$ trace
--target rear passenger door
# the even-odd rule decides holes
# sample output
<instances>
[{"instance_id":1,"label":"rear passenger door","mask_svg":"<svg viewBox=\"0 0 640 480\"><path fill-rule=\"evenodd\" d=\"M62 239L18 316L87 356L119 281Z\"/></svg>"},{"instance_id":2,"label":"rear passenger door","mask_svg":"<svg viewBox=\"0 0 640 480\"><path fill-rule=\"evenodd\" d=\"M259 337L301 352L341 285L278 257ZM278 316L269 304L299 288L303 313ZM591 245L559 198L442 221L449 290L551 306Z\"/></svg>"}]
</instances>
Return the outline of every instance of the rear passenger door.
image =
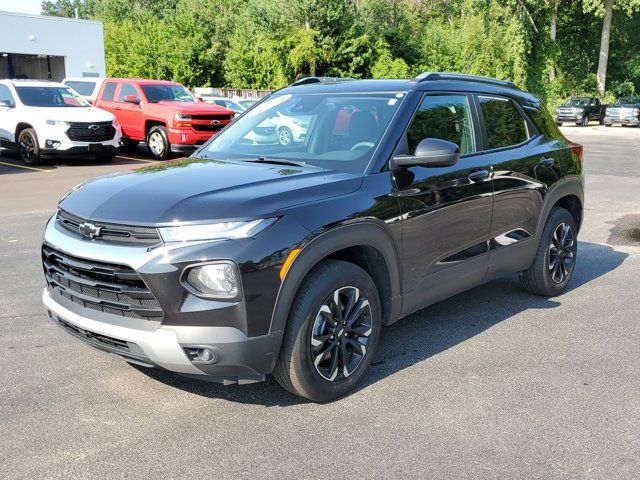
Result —
<instances>
[{"instance_id":1,"label":"rear passenger door","mask_svg":"<svg viewBox=\"0 0 640 480\"><path fill-rule=\"evenodd\" d=\"M543 196L548 185L554 182L558 178L554 169L555 158L543 136L537 134L535 128L515 101L506 97L490 95L477 95L476 99L482 132L483 156L490 165L493 172L494 204L490 235L490 268L488 278L496 277L527 268L532 261L537 245L534 239L543 204Z\"/></svg>"},{"instance_id":2,"label":"rear passenger door","mask_svg":"<svg viewBox=\"0 0 640 480\"><path fill-rule=\"evenodd\" d=\"M430 167L418 166L393 171L402 213L403 289L406 293L403 303L405 314L480 283L485 276L488 266L488 238L491 221L493 191L488 158L479 153L477 125L473 97L464 93L424 94L416 112L401 140L395 154L413 154L418 143L425 138L436 138L453 142L461 148L461 158L457 164L447 167Z\"/></svg>"}]
</instances>

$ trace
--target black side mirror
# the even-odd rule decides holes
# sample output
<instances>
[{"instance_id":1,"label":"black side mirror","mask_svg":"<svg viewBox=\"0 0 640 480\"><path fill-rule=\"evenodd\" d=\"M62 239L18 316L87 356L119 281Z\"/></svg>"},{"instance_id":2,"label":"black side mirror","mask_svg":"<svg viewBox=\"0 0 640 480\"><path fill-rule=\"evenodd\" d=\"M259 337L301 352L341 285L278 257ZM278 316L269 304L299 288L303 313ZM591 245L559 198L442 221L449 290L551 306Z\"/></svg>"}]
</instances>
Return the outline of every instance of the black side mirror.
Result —
<instances>
[{"instance_id":1,"label":"black side mirror","mask_svg":"<svg viewBox=\"0 0 640 480\"><path fill-rule=\"evenodd\" d=\"M0 100L0 107L11 108L15 107L14 106L12 102L8 100Z\"/></svg>"},{"instance_id":2,"label":"black side mirror","mask_svg":"<svg viewBox=\"0 0 640 480\"><path fill-rule=\"evenodd\" d=\"M424 138L417 146L414 155L398 155L393 158L396 166L401 167L421 166L428 167L445 167L455 165L460 159L460 147L454 143L445 140L433 138Z\"/></svg>"}]
</instances>

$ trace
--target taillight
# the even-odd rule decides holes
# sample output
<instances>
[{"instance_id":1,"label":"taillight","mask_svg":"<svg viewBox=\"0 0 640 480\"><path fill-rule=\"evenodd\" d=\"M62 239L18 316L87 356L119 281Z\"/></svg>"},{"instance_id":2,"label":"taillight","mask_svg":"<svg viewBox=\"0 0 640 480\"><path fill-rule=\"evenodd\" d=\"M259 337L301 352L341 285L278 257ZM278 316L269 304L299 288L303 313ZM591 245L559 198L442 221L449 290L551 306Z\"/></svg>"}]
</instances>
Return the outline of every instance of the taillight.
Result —
<instances>
[{"instance_id":1,"label":"taillight","mask_svg":"<svg viewBox=\"0 0 640 480\"><path fill-rule=\"evenodd\" d=\"M584 153L584 149L582 145L574 143L573 143L569 145L569 148L578 156L581 163L583 163L584 159L583 157Z\"/></svg>"}]
</instances>

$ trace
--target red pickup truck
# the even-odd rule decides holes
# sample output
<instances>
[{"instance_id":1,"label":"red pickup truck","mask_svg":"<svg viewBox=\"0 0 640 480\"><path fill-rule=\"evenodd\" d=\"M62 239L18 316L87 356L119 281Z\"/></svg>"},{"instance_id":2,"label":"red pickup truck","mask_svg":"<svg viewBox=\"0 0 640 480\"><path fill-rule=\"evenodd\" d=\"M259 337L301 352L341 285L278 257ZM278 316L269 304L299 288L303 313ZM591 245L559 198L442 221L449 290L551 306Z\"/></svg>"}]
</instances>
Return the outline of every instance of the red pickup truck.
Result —
<instances>
[{"instance_id":1,"label":"red pickup truck","mask_svg":"<svg viewBox=\"0 0 640 480\"><path fill-rule=\"evenodd\" d=\"M145 141L152 156L159 160L165 159L172 153L184 153L191 152L219 131L234 118L234 111L220 106L207 104L199 101L181 84L167 81L109 78L104 81L95 102L96 106L114 114L121 126L124 146L132 147L141 141Z\"/></svg>"}]
</instances>

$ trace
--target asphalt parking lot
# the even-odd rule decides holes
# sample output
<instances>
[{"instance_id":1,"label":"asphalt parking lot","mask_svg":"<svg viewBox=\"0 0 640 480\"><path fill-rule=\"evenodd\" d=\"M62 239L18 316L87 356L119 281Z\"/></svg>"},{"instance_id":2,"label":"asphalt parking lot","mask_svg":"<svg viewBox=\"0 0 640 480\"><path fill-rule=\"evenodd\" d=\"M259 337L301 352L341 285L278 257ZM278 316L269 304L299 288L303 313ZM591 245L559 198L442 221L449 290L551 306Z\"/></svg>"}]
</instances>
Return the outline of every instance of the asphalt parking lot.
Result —
<instances>
[{"instance_id":1,"label":"asphalt parking lot","mask_svg":"<svg viewBox=\"0 0 640 480\"><path fill-rule=\"evenodd\" d=\"M379 351L364 385L347 398L325 405L310 404L285 392L271 379L261 384L224 387L133 366L81 344L49 321L40 302L43 280L38 249L44 226L62 193L89 177L143 166L150 162L140 151L106 164L78 160L25 170L6 150L0 157L0 450L0 478L379 478L443 478L628 479L640 476L640 128L563 127L568 138L584 145L587 182L585 221L580 238L577 267L566 294L549 300L524 293L515 277L492 282L421 311L384 330Z\"/></svg>"}]
</instances>

